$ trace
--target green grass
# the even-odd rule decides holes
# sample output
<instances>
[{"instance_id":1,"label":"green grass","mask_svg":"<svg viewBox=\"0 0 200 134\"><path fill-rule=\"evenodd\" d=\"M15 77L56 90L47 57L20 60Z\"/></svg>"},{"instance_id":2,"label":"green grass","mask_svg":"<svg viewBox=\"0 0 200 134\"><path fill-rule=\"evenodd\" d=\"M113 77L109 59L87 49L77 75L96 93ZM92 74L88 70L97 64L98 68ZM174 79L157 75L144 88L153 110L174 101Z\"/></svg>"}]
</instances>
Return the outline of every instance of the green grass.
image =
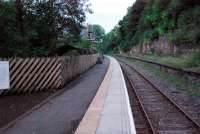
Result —
<instances>
[{"instance_id":1,"label":"green grass","mask_svg":"<svg viewBox=\"0 0 200 134\"><path fill-rule=\"evenodd\" d=\"M200 72L200 53L195 53L197 54L189 55L176 56L166 55L159 55L153 54L145 55L141 58L148 60L156 62L167 65L177 68L181 68L182 69L195 71Z\"/></svg>"},{"instance_id":2,"label":"green grass","mask_svg":"<svg viewBox=\"0 0 200 134\"><path fill-rule=\"evenodd\" d=\"M153 61L168 65L178 68L181 68L185 66L187 61L187 59L185 58L175 57L169 56L165 56L151 55L146 55L145 54L144 59Z\"/></svg>"},{"instance_id":3,"label":"green grass","mask_svg":"<svg viewBox=\"0 0 200 134\"><path fill-rule=\"evenodd\" d=\"M191 80L185 79L179 76L170 74L163 71L159 69L158 69L151 65L147 63L145 63L131 59L128 60L132 62L135 64L139 67L143 68L143 69L148 71L150 73L159 78L163 81L170 85L174 86L178 89L183 91L192 96L199 96L200 98L200 83L195 83Z\"/></svg>"}]
</instances>

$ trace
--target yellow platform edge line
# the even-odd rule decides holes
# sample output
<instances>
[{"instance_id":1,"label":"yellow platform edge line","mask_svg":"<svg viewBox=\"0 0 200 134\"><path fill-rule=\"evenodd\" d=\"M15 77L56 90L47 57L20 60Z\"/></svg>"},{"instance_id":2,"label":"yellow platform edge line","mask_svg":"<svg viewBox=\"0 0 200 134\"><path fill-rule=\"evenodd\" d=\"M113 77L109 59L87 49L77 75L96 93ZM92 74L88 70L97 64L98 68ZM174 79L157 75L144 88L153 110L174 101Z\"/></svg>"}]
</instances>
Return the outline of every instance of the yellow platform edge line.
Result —
<instances>
[{"instance_id":1,"label":"yellow platform edge line","mask_svg":"<svg viewBox=\"0 0 200 134\"><path fill-rule=\"evenodd\" d=\"M99 88L96 94L87 111L80 123L77 129L76 130L75 134L96 134L96 131L100 121L101 114L103 110L104 104L109 88L110 80L111 82L113 68L112 65L111 61L110 59L109 67Z\"/></svg>"}]
</instances>

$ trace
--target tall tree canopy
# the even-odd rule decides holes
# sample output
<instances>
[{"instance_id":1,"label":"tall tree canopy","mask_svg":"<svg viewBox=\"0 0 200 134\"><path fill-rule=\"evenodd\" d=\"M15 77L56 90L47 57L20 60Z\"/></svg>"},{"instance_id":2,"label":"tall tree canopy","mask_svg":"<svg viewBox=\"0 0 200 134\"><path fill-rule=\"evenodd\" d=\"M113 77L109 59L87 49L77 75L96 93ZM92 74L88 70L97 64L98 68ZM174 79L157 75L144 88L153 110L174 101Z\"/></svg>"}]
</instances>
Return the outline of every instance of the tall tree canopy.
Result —
<instances>
[{"instance_id":1,"label":"tall tree canopy","mask_svg":"<svg viewBox=\"0 0 200 134\"><path fill-rule=\"evenodd\" d=\"M6 53L0 53L0 56L42 56L55 55L55 49L62 43L66 45L76 43L80 38L80 33L83 27L83 23L85 20L85 12L90 11L88 1L86 0L17 0L13 1L1 1L0 4L0 37L0 51L6 51Z\"/></svg>"},{"instance_id":2,"label":"tall tree canopy","mask_svg":"<svg viewBox=\"0 0 200 134\"><path fill-rule=\"evenodd\" d=\"M99 40L103 39L103 38L105 35L105 31L103 27L97 24L93 24L95 25L91 25L92 31L95 36L96 36L97 40Z\"/></svg>"},{"instance_id":3,"label":"tall tree canopy","mask_svg":"<svg viewBox=\"0 0 200 134\"><path fill-rule=\"evenodd\" d=\"M124 17L119 23L117 32L116 34L118 41L118 48L122 50L126 51L130 50L133 46L147 43L150 43L161 36L167 36L171 43L176 45L183 44L188 45L186 44L199 45L200 43L200 0L137 0L132 7L128 8L128 12ZM111 47L113 42L110 42Z\"/></svg>"}]
</instances>

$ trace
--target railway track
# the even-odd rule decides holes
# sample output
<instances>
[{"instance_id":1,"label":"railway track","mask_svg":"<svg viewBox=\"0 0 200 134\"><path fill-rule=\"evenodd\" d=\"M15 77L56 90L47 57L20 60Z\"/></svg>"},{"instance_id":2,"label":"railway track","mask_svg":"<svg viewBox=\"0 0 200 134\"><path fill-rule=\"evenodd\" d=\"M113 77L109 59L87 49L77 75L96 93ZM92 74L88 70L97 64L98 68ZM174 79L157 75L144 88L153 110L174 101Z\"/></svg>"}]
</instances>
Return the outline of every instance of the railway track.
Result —
<instances>
[{"instance_id":1,"label":"railway track","mask_svg":"<svg viewBox=\"0 0 200 134\"><path fill-rule=\"evenodd\" d=\"M126 62L126 61L118 59L119 60L123 70L125 77L129 84L129 93L131 100L132 98L132 103L133 115L135 119L136 129L138 134L144 134L148 133L159 134L200 134L200 125L188 114L177 104L166 95L164 93L142 74ZM146 129L148 131L143 131Z\"/></svg>"},{"instance_id":2,"label":"railway track","mask_svg":"<svg viewBox=\"0 0 200 134\"><path fill-rule=\"evenodd\" d=\"M125 77L125 79L127 87L130 100L130 102L132 110L133 116L135 123L137 134L155 134L155 131L152 124L151 124L150 120L147 115L147 114L144 109L144 108L140 102L141 102L137 96L136 92L132 89L134 88L133 84L128 77L129 76L124 75ZM125 75L124 69L123 72Z\"/></svg>"}]
</instances>

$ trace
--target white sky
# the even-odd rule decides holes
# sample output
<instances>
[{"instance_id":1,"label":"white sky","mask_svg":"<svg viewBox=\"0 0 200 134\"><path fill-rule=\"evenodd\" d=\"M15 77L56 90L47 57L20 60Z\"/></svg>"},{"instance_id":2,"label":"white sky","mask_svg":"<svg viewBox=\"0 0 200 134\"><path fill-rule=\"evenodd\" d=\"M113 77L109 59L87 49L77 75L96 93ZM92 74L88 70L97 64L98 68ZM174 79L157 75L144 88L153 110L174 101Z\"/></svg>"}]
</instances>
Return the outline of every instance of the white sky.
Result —
<instances>
[{"instance_id":1,"label":"white sky","mask_svg":"<svg viewBox=\"0 0 200 134\"><path fill-rule=\"evenodd\" d=\"M120 20L126 15L127 9L128 7L132 6L132 4L136 1L134 0L90 0L91 4L91 9L95 12L92 14L87 15L87 19L86 22L90 24L98 24L102 26L106 31L107 32L108 32L114 28L114 26L118 24L119 20Z\"/></svg>"}]
</instances>

